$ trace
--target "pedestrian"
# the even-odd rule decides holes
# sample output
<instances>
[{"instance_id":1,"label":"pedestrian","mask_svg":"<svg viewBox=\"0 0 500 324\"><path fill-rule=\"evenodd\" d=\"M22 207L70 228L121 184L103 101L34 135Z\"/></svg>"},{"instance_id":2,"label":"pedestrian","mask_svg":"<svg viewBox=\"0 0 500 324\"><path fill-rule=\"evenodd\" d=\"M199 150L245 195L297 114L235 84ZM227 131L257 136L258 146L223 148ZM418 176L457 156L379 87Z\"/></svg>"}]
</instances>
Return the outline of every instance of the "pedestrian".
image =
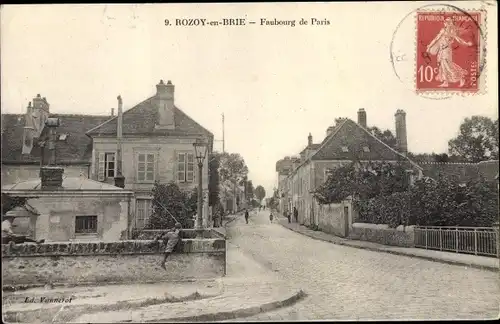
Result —
<instances>
[{"instance_id":1,"label":"pedestrian","mask_svg":"<svg viewBox=\"0 0 500 324\"><path fill-rule=\"evenodd\" d=\"M167 259L177 245L180 240L180 233L182 226L180 223L176 223L174 229L164 234L161 234L155 238L155 241L160 241L158 240L162 239L166 246L164 253L164 258L160 266L164 269L166 270L166 265L165 267L166 261Z\"/></svg>"},{"instance_id":2,"label":"pedestrian","mask_svg":"<svg viewBox=\"0 0 500 324\"><path fill-rule=\"evenodd\" d=\"M27 237L27 236L15 234L12 229L12 224L15 217L11 216L3 216L4 220L2 222L2 244L20 244L28 242L35 243L39 244L44 243L45 240L35 240Z\"/></svg>"},{"instance_id":3,"label":"pedestrian","mask_svg":"<svg viewBox=\"0 0 500 324\"><path fill-rule=\"evenodd\" d=\"M296 207L294 207L293 210L293 214L295 222L298 222L298 211Z\"/></svg>"},{"instance_id":4,"label":"pedestrian","mask_svg":"<svg viewBox=\"0 0 500 324\"><path fill-rule=\"evenodd\" d=\"M259 213L261 210L262 206L260 204L259 207Z\"/></svg>"},{"instance_id":5,"label":"pedestrian","mask_svg":"<svg viewBox=\"0 0 500 324\"><path fill-rule=\"evenodd\" d=\"M270 219L271 224L273 221L273 215L272 210L269 217Z\"/></svg>"},{"instance_id":6,"label":"pedestrian","mask_svg":"<svg viewBox=\"0 0 500 324\"><path fill-rule=\"evenodd\" d=\"M245 212L245 216L246 224L248 224L249 214L248 210L246 208Z\"/></svg>"},{"instance_id":7,"label":"pedestrian","mask_svg":"<svg viewBox=\"0 0 500 324\"><path fill-rule=\"evenodd\" d=\"M288 221L288 223L291 223L291 215L290 211L287 211L286 213Z\"/></svg>"}]
</instances>

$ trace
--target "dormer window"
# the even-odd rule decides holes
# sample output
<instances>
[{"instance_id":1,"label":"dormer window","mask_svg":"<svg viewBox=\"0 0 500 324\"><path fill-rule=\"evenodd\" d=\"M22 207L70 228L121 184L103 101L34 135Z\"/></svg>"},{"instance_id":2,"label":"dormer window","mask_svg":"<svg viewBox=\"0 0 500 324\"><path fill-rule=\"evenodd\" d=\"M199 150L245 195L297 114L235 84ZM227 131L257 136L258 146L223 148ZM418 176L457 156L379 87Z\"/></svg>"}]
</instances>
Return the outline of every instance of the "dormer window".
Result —
<instances>
[{"instance_id":1,"label":"dormer window","mask_svg":"<svg viewBox=\"0 0 500 324\"><path fill-rule=\"evenodd\" d=\"M65 141L67 138L68 134L60 134L58 139L61 141Z\"/></svg>"},{"instance_id":2,"label":"dormer window","mask_svg":"<svg viewBox=\"0 0 500 324\"><path fill-rule=\"evenodd\" d=\"M347 146L342 146L342 152L348 152L349 151Z\"/></svg>"},{"instance_id":3,"label":"dormer window","mask_svg":"<svg viewBox=\"0 0 500 324\"><path fill-rule=\"evenodd\" d=\"M367 153L371 151L370 150L368 146L363 146L363 151Z\"/></svg>"}]
</instances>

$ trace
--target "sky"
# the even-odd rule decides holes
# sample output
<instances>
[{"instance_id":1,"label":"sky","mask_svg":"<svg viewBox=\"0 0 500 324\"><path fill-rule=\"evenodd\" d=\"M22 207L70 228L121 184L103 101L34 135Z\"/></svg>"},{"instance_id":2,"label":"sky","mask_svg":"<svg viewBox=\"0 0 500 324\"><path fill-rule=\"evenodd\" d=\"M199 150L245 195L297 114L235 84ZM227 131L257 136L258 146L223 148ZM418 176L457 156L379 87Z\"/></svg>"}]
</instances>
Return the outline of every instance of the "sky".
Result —
<instances>
[{"instance_id":1,"label":"sky","mask_svg":"<svg viewBox=\"0 0 500 324\"><path fill-rule=\"evenodd\" d=\"M43 5L1 6L1 113L24 113L28 102L37 94L47 98L52 113L108 115L117 106L116 97L122 95L124 109L128 109L155 93L155 86L160 79L173 81L175 88L175 102L178 107L215 135L215 149L222 151L222 128L221 113L225 114L225 151L242 154L249 169L249 178L255 186L262 184L269 196L276 185L275 163L284 156L297 155L307 144L307 137L310 132L316 144L322 141L328 128L338 116L355 120L359 108L366 109L368 125L395 131L394 114L398 108L407 112L408 149L415 153L446 152L448 140L456 136L461 122L465 117L476 115L498 118L497 93L498 81L496 2L468 2L470 8L483 8L489 12L484 28L489 33L483 45L487 47L486 70L483 74L485 85L481 94L470 96L453 95L439 100L417 95L413 89L415 36L414 21L405 16L427 3L423 2L349 3L283 3L96 5ZM256 24L241 26L172 26L177 19L204 19L217 22L224 18L243 18ZM261 18L269 21L306 19L309 25L281 26L261 25ZM312 18L330 21L323 25L311 25ZM402 59L392 65L390 52ZM165 18L172 23L165 27Z\"/></svg>"}]
</instances>

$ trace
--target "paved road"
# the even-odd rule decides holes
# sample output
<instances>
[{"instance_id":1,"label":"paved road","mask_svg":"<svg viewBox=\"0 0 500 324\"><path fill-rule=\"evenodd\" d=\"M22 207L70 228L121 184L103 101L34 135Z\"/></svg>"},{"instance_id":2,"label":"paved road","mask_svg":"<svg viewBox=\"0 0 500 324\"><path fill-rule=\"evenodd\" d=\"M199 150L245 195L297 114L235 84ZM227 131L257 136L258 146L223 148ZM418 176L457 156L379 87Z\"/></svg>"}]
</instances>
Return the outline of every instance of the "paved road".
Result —
<instances>
[{"instance_id":1,"label":"paved road","mask_svg":"<svg viewBox=\"0 0 500 324\"><path fill-rule=\"evenodd\" d=\"M276 223L271 224L269 220L269 211L251 213L249 224L241 217L229 225L228 231L231 243L239 247L241 251L249 255L293 286L302 288L309 296L304 300L293 306L247 318L240 320L303 320L326 319L334 320L405 319L474 319L497 318L499 314L500 294L500 277L494 272L382 253L358 249L315 240L289 230Z\"/></svg>"}]
</instances>

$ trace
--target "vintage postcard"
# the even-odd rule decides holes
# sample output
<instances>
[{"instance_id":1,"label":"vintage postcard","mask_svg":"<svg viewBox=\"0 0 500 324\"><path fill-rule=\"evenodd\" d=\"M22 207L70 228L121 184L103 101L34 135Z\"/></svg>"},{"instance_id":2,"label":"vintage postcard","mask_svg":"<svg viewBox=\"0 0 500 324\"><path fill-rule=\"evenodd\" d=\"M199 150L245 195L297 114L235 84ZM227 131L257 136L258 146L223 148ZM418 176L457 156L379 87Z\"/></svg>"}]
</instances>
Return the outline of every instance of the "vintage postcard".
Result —
<instances>
[{"instance_id":1,"label":"vintage postcard","mask_svg":"<svg viewBox=\"0 0 500 324\"><path fill-rule=\"evenodd\" d=\"M2 5L0 9L2 278L2 318L5 323L208 322L496 319L500 317L499 238L498 5L496 1L311 2L307 3L63 4Z\"/></svg>"}]
</instances>

